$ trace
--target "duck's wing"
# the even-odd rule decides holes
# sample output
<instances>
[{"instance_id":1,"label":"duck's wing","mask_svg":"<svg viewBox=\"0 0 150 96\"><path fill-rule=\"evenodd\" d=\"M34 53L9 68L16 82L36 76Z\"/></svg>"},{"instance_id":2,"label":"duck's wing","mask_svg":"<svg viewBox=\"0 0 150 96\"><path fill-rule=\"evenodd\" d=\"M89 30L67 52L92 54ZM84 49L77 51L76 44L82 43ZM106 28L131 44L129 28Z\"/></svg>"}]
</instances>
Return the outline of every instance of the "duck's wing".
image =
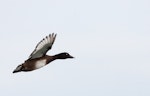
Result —
<instances>
[{"instance_id":1,"label":"duck's wing","mask_svg":"<svg viewBox=\"0 0 150 96\"><path fill-rule=\"evenodd\" d=\"M56 34L53 33L47 36L42 40L38 43L35 49L31 54L29 57L29 59L33 59L41 57L45 55L46 55L47 51L51 49L56 37Z\"/></svg>"}]
</instances>

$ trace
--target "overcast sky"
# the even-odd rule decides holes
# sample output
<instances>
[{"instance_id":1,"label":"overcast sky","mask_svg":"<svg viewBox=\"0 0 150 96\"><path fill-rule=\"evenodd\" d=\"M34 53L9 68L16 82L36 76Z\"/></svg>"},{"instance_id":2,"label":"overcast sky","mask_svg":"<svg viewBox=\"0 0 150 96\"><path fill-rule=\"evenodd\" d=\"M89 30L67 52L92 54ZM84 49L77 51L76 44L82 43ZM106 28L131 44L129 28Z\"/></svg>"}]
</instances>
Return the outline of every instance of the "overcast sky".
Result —
<instances>
[{"instance_id":1,"label":"overcast sky","mask_svg":"<svg viewBox=\"0 0 150 96\"><path fill-rule=\"evenodd\" d=\"M0 41L1 45L0 56L1 60L0 69L0 95L3 96L150 96L150 0L0 0ZM69 52L76 59L57 60L42 68L31 72L23 72L12 74L12 72L17 66L25 61L34 49L37 43L44 38L44 37L52 32L57 33L57 37L52 49L47 54L52 55L62 52Z\"/></svg>"}]
</instances>

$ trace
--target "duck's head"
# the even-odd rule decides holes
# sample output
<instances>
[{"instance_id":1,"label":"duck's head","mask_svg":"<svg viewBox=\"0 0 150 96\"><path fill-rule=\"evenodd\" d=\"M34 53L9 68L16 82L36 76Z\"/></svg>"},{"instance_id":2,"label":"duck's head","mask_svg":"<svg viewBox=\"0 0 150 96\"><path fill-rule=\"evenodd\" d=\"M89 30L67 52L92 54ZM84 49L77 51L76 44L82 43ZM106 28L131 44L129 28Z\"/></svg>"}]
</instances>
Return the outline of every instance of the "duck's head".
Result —
<instances>
[{"instance_id":1,"label":"duck's head","mask_svg":"<svg viewBox=\"0 0 150 96\"><path fill-rule=\"evenodd\" d=\"M64 59L71 58L75 58L69 54L70 53L64 52L56 55L54 56L58 59Z\"/></svg>"}]
</instances>

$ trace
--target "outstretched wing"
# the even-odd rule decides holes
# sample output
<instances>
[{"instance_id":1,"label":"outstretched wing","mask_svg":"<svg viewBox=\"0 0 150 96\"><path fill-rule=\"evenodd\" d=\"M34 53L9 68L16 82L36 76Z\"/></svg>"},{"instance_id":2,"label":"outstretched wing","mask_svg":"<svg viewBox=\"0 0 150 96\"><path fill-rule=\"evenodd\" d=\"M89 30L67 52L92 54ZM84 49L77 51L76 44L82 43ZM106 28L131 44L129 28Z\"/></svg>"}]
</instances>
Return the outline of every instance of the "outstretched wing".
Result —
<instances>
[{"instance_id":1,"label":"outstretched wing","mask_svg":"<svg viewBox=\"0 0 150 96\"><path fill-rule=\"evenodd\" d=\"M29 57L29 59L33 59L41 57L45 55L46 55L47 51L51 49L56 37L56 34L53 33L47 36L42 40L38 43L35 49L31 54Z\"/></svg>"}]
</instances>

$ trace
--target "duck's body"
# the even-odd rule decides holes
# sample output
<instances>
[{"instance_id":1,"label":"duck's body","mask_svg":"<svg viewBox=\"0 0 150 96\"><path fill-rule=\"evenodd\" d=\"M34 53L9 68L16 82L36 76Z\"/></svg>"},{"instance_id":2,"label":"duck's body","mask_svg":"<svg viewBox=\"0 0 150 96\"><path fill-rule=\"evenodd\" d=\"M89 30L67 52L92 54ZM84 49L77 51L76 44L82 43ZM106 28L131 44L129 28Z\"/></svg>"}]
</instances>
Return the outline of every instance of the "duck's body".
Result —
<instances>
[{"instance_id":1,"label":"duck's body","mask_svg":"<svg viewBox=\"0 0 150 96\"><path fill-rule=\"evenodd\" d=\"M53 56L49 56L47 55L39 58L33 59L29 60L31 59L25 61L22 65L23 66L22 71L30 71L41 68L42 67L43 67L54 60Z\"/></svg>"},{"instance_id":2,"label":"duck's body","mask_svg":"<svg viewBox=\"0 0 150 96\"><path fill-rule=\"evenodd\" d=\"M47 51L50 49L51 49L52 46L55 40L56 36L57 35L51 34L45 38L39 43L38 44L35 49L31 54L29 58L30 59L28 59L22 64L17 67L13 72L14 73L22 71L28 72L26 71L32 71L40 68L44 66L57 59L61 59L74 58L67 53L66 52L62 53L52 56L46 55Z\"/></svg>"}]
</instances>

